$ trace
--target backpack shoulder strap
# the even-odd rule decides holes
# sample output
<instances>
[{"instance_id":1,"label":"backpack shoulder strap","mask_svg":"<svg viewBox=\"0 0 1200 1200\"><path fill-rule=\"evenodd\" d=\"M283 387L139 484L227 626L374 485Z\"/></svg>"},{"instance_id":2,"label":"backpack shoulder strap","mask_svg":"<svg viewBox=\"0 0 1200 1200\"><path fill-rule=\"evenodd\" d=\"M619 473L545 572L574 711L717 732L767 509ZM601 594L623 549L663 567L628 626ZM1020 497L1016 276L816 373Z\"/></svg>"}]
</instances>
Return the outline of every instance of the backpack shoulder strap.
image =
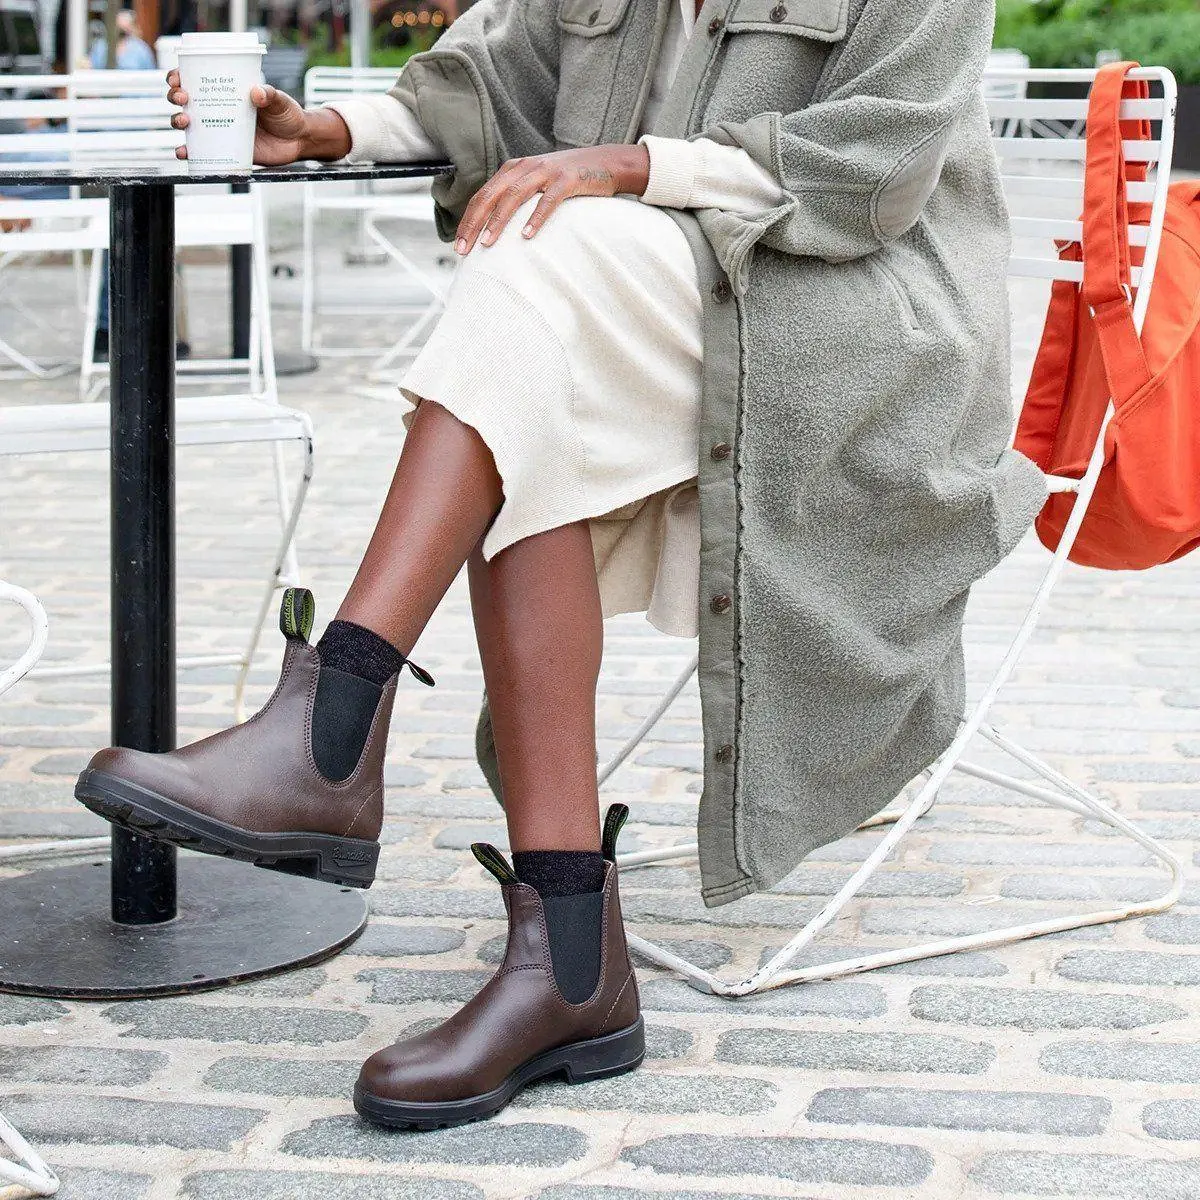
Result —
<instances>
[{"instance_id":1,"label":"backpack shoulder strap","mask_svg":"<svg viewBox=\"0 0 1200 1200\"><path fill-rule=\"evenodd\" d=\"M1108 65L1098 72L1091 94L1088 121L1083 226L1084 277L1081 296L1092 311L1114 402L1120 407L1150 383L1152 376L1133 316L1127 185L1131 178L1124 152L1123 138L1126 133L1140 132L1121 120L1121 103L1130 94L1141 94L1141 88L1126 79L1137 63L1125 62Z\"/></svg>"}]
</instances>

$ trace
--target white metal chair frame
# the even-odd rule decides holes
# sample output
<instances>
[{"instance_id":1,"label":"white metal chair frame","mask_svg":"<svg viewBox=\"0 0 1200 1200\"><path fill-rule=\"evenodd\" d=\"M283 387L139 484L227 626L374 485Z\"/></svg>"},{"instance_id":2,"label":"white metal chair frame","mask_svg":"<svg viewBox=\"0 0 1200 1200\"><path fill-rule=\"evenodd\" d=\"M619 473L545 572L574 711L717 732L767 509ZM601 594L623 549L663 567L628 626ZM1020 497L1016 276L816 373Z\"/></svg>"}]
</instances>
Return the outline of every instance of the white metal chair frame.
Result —
<instances>
[{"instance_id":1,"label":"white metal chair frame","mask_svg":"<svg viewBox=\"0 0 1200 1200\"><path fill-rule=\"evenodd\" d=\"M1057 552L1053 554L1028 611L982 697L966 715L950 748L922 775L920 785L902 807L882 813L861 827L892 826L846 883L784 947L749 977L730 982L639 936L629 934L630 944L649 960L678 972L696 989L727 997L742 997L793 984L815 982L962 951L988 949L1039 936L1162 912L1176 904L1182 892L1182 864L1171 851L1036 755L1024 749L988 721L990 711L1013 674L1065 566L1096 489L1105 458L1105 433L1114 413L1111 403L1086 473L1081 480L1048 477L1050 492L1074 492L1077 498ZM1170 871L1170 887L1157 898L1076 915L1059 917L791 970L795 960L841 913L922 816L932 808L944 783L955 771L1100 822L1136 841ZM1052 162L1083 165L1085 141L1008 136L1007 121L1032 129L1039 118L1081 122L1087 117L1087 101L1031 99L1011 96L989 102L991 118L1006 131L994 140L1009 195L1077 200L1082 211L1082 178L1020 173L1015 164ZM1127 159L1157 165L1156 181L1129 184L1129 199L1153 206L1150 225L1130 228L1133 243L1145 247L1144 265L1133 273L1135 319L1140 333L1148 309L1162 237L1173 150L1177 88L1170 71L1152 68L1139 70L1132 76L1161 86L1160 99L1124 102L1123 117L1162 121L1160 141L1126 143ZM1051 249L1044 258L1014 253L1009 272L1012 277L1082 281L1082 264L1062 262ZM633 736L599 775L601 784L611 777L665 714L696 671L698 658L681 676ZM977 734L1042 779L1043 786L965 761L963 755ZM1081 240L1082 222L1015 217L1012 224L1017 238ZM1032 82L1092 82L1094 70L1007 70L988 83L1022 85ZM699 848L693 843L620 856L618 862L626 868L694 856Z\"/></svg>"},{"instance_id":2,"label":"white metal chair frame","mask_svg":"<svg viewBox=\"0 0 1200 1200\"><path fill-rule=\"evenodd\" d=\"M178 661L179 668L237 666L235 685L235 714L242 718L245 685L263 629L269 619L274 595L287 573L298 523L313 475L313 429L307 414L279 405L269 318L258 322L263 344L263 391L259 395L224 397L185 397L176 404L176 440L177 446L270 443L279 458L283 441L300 441L303 452L302 472L293 496L288 497L286 480L281 471L275 475L282 527L246 650L237 654L186 656ZM108 404L97 403L0 407L0 456L79 450L107 450L109 442ZM108 662L44 667L30 673L37 678L51 678L108 673ZM258 254L251 261L255 288L265 297L269 284L265 255ZM254 188L248 196L213 197L209 200L251 201L256 220L261 219L261 194Z\"/></svg>"},{"instance_id":3,"label":"white metal chair frame","mask_svg":"<svg viewBox=\"0 0 1200 1200\"><path fill-rule=\"evenodd\" d=\"M241 717L245 684L277 586L298 574L294 551L295 532L313 472L313 432L308 416L279 404L269 305L269 276L264 208L260 188L247 193L180 197L176 207L183 216L177 230L179 244L249 244L252 248L251 356L247 364L250 394L180 398L177 407L177 440L180 446L259 442L270 444L282 531L249 643L243 653L183 657L179 667L236 666L235 711ZM87 128L68 127L67 133L0 135L0 152L46 154L48 161L116 153L154 158L172 154L182 135L169 128L145 127L164 118L167 107L158 73L154 73L156 94L60 100L0 100L0 116L66 116ZM84 404L0 407L0 455L108 449L108 405ZM107 201L100 199L26 200L9 203L6 213L39 219L33 229L1 236L19 249L33 250L48 246L92 250L90 317L94 327L100 279L100 250L108 244ZM282 450L283 441L300 441L304 462L294 498L290 498ZM15 90L38 87L81 88L75 77L50 76L0 80L0 88ZM46 667L35 672L40 678L107 673L108 663ZM83 222L67 231L47 230L41 219L73 215ZM96 87L123 89L134 72L109 72ZM85 333L85 361L90 358L90 341ZM80 376L86 392L86 369Z\"/></svg>"},{"instance_id":4,"label":"white metal chair frame","mask_svg":"<svg viewBox=\"0 0 1200 1200\"><path fill-rule=\"evenodd\" d=\"M0 1114L0 1142L7 1146L15 1156L15 1160L0 1156L0 1184L15 1184L39 1196L53 1196L61 1186L55 1174L14 1127ZM48 636L48 622L44 608L33 593L0 580L0 601L11 602L23 609L29 618L31 629L29 644L17 661L0 672L0 696L23 677L38 660L44 651ZM13 847L27 857L31 847ZM78 850L81 844L77 841L71 848Z\"/></svg>"},{"instance_id":5,"label":"white metal chair frame","mask_svg":"<svg viewBox=\"0 0 1200 1200\"><path fill-rule=\"evenodd\" d=\"M118 151L125 157L160 157L170 153L180 136L169 129L170 106L166 101L162 76L156 72L83 71L68 75L11 75L0 78L0 118L11 121L34 119L59 121L59 128L50 132L25 132L0 135L0 156L7 152L45 154L48 160L74 160ZM20 257L65 251L74 257L79 282L79 308L87 307L82 256L99 248L89 229L91 202L79 200L80 190L73 186L68 200L42 201L55 206L53 222L46 222L52 210L30 209L27 214L43 238L23 238L9 234L0 235L0 271L10 268ZM42 362L5 341L0 341L0 355L25 373L40 379L57 378L72 368L70 359ZM22 303L11 287L4 289L4 300L28 324L45 329L44 323ZM2 205L5 216L14 217L17 201L9 200ZM127 137L129 129L145 131L135 143ZM31 98L35 92L52 92L53 98ZM88 340L82 362L91 360L91 344ZM72 203L81 206L77 214L71 211Z\"/></svg>"},{"instance_id":6,"label":"white metal chair frame","mask_svg":"<svg viewBox=\"0 0 1200 1200\"><path fill-rule=\"evenodd\" d=\"M434 213L425 181L418 192L378 193L367 184L352 194L330 194L326 185L307 180L302 191L302 318L301 341L304 352L327 357L374 357L367 374L374 379L388 378L398 360L415 353L417 341L439 316L445 301L445 286L419 267L379 228L380 221L399 221L432 229ZM407 314L414 318L397 340L387 347L338 346L321 341L319 325L320 313L340 311L337 307L319 304L316 227L320 212L359 213L364 234L401 269L404 277L416 283L430 298L418 304L390 303L375 309L358 304L341 309L357 316L374 310L392 317ZM387 93L395 83L396 71L390 68L313 67L305 73L305 107L312 107L355 95Z\"/></svg>"}]
</instances>

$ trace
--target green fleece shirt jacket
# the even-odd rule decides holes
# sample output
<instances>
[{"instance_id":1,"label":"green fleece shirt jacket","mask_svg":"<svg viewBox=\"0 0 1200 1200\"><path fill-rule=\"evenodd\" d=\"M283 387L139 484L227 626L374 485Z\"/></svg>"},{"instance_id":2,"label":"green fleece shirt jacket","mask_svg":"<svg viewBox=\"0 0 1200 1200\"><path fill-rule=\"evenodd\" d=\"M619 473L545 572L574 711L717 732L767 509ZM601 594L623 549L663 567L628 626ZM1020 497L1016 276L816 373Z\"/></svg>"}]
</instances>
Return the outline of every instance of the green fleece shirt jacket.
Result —
<instances>
[{"instance_id":1,"label":"green fleece shirt jacket","mask_svg":"<svg viewBox=\"0 0 1200 1200\"><path fill-rule=\"evenodd\" d=\"M704 300L705 360L698 464L702 517L700 636L705 772L698 831L705 902L716 906L774 885L815 848L843 836L886 805L949 745L964 711L962 621L970 587L1011 551L1045 498L1041 473L1011 449L1010 336L1006 276L1010 232L980 84L994 24L991 0L707 0L653 133L739 145L779 180L786 198L776 209L750 217L713 210L676 213L695 254ZM473 192L509 157L634 139L672 0L482 0L404 71L395 91L446 150L457 169L435 188L441 230L449 236ZM486 708L478 736L484 769L496 780Z\"/></svg>"}]
</instances>

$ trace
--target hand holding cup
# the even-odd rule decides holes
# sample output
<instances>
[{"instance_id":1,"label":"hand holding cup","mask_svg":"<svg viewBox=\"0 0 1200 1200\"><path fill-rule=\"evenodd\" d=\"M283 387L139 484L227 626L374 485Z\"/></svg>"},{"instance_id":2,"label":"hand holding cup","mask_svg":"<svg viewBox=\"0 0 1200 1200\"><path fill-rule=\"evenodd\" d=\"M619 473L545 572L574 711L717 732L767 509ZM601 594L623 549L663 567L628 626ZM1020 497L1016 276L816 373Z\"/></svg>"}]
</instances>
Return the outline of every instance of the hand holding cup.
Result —
<instances>
[{"instance_id":1,"label":"hand holding cup","mask_svg":"<svg viewBox=\"0 0 1200 1200\"><path fill-rule=\"evenodd\" d=\"M251 87L248 98L257 115L253 147L253 162L262 165L287 165L308 156L304 153L308 130L308 115L294 99L270 85L262 84ZM182 87L179 70L174 68L167 74L168 100L184 110L172 116L171 123L175 129L188 130L191 119L187 110L189 93ZM177 158L188 159L187 146L180 146L175 151Z\"/></svg>"}]
</instances>

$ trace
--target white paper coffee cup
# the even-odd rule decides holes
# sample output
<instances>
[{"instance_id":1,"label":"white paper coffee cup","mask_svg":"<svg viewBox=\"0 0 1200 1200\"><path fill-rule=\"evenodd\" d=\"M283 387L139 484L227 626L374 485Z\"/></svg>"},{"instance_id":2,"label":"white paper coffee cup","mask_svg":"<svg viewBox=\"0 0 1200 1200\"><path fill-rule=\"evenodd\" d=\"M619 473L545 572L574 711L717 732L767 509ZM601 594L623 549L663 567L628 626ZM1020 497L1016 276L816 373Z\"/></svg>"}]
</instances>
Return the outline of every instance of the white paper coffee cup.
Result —
<instances>
[{"instance_id":1,"label":"white paper coffee cup","mask_svg":"<svg viewBox=\"0 0 1200 1200\"><path fill-rule=\"evenodd\" d=\"M262 60L266 49L252 33L190 33L182 35L177 52L181 86L188 95L187 111L189 119L185 140L190 168L195 170L240 171L252 167L256 112L248 97L253 86L263 84Z\"/></svg>"}]
</instances>

